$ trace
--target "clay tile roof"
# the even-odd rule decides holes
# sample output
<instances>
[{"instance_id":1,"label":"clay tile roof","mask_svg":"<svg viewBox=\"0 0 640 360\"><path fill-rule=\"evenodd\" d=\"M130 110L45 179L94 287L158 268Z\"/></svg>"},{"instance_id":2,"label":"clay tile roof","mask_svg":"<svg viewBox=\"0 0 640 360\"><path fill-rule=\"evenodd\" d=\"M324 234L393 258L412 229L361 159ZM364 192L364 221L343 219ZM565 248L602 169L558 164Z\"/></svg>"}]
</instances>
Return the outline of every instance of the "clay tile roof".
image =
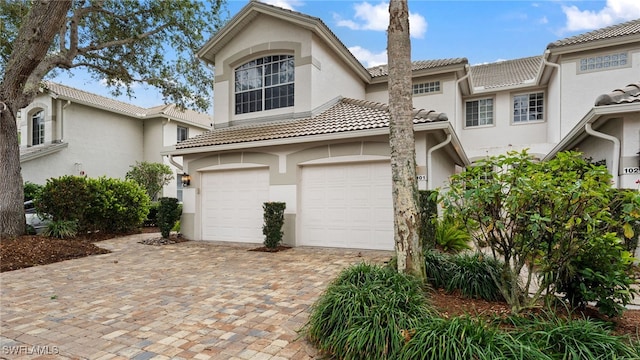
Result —
<instances>
[{"instance_id":1,"label":"clay tile roof","mask_svg":"<svg viewBox=\"0 0 640 360\"><path fill-rule=\"evenodd\" d=\"M78 101L88 105L90 105L102 108L135 116L140 116L145 113L145 109L137 106L88 92L49 81L43 81L44 89L64 98Z\"/></svg>"},{"instance_id":2,"label":"clay tile roof","mask_svg":"<svg viewBox=\"0 0 640 360\"><path fill-rule=\"evenodd\" d=\"M597 98L595 102L595 106L601 106L619 104L629 103L640 102L640 81L635 83L627 85L624 89L616 89L610 93L601 95Z\"/></svg>"},{"instance_id":3,"label":"clay tile roof","mask_svg":"<svg viewBox=\"0 0 640 360\"><path fill-rule=\"evenodd\" d=\"M176 149L180 149L268 140L300 137L389 127L389 110L388 105L369 101L344 98L325 111L314 117L293 120L271 121L273 122L233 126L214 130L176 144ZM428 123L448 120L445 114L432 111L414 110L414 124Z\"/></svg>"},{"instance_id":4,"label":"clay tile roof","mask_svg":"<svg viewBox=\"0 0 640 360\"><path fill-rule=\"evenodd\" d=\"M636 34L640 34L640 18L619 24L599 29L593 31L559 40L549 44L547 47L548 49L591 42Z\"/></svg>"},{"instance_id":5,"label":"clay tile roof","mask_svg":"<svg viewBox=\"0 0 640 360\"><path fill-rule=\"evenodd\" d=\"M170 117L175 119L207 126L211 123L211 119L209 115L186 109L184 110L179 109L175 104L165 104L146 109L138 106L81 90L64 85L49 81L43 81L43 89L61 98L76 101L86 105L100 108L124 114L138 118L161 117Z\"/></svg>"},{"instance_id":6,"label":"clay tile roof","mask_svg":"<svg viewBox=\"0 0 640 360\"><path fill-rule=\"evenodd\" d=\"M147 109L145 113L147 117L158 116L166 116L187 122L197 123L201 125L208 126L212 122L212 118L209 115L192 110L188 109L181 109L175 104L170 104L166 105L163 105Z\"/></svg>"},{"instance_id":7,"label":"clay tile roof","mask_svg":"<svg viewBox=\"0 0 640 360\"><path fill-rule=\"evenodd\" d=\"M416 61L412 62L412 71L416 71L420 70L429 69L447 66L451 65L466 64L469 62L466 58L452 58L450 59L424 60ZM385 64L369 68L367 70L373 78L383 76L388 76L388 65Z\"/></svg>"},{"instance_id":8,"label":"clay tile roof","mask_svg":"<svg viewBox=\"0 0 640 360\"><path fill-rule=\"evenodd\" d=\"M535 81L537 75L540 69L542 60L542 56L534 56L525 58L511 60L472 66L470 71L474 87L481 87L487 89L523 84Z\"/></svg>"}]
</instances>

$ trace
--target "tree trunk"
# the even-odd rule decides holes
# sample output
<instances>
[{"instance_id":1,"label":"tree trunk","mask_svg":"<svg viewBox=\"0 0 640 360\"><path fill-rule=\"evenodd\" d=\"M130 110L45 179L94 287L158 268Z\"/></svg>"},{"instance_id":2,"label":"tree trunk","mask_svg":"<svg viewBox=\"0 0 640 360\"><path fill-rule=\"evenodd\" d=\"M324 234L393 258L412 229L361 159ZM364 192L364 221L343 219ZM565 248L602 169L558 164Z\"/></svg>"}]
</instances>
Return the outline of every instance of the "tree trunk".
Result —
<instances>
[{"instance_id":1,"label":"tree trunk","mask_svg":"<svg viewBox=\"0 0 640 360\"><path fill-rule=\"evenodd\" d=\"M425 270L424 257L419 232L418 190L416 176L415 144L413 125L412 87L411 70L411 50L407 0L391 0L389 5L390 21L388 31L389 103L390 113L390 134L392 185L394 208L394 233L398 272L409 273L425 280Z\"/></svg>"},{"instance_id":2,"label":"tree trunk","mask_svg":"<svg viewBox=\"0 0 640 360\"><path fill-rule=\"evenodd\" d=\"M41 0L32 2L31 8L22 25L13 46L13 50L5 66L5 72L0 83L0 174L0 239L7 237L18 236L25 233L25 222L23 200L23 187L19 155L19 148L16 115L18 110L28 105L35 98L41 81L46 72L41 66L51 46L56 35L65 23L67 13L70 9L72 2L68 0L61 1Z\"/></svg>"}]
</instances>

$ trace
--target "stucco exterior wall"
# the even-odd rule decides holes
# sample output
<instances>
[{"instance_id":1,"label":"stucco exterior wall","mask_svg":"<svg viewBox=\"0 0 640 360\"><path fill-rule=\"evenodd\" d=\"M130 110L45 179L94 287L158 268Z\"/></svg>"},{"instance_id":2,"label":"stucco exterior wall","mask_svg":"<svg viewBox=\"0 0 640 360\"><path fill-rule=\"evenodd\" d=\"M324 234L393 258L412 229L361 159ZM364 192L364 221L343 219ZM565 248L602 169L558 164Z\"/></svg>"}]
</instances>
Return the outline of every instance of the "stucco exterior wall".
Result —
<instances>
[{"instance_id":1,"label":"stucco exterior wall","mask_svg":"<svg viewBox=\"0 0 640 360\"><path fill-rule=\"evenodd\" d=\"M131 165L143 160L143 125L142 121L104 111L72 102L65 109L63 113L64 131L64 140L69 146L55 154L28 161L22 163L23 180L41 184L45 183L47 178L65 175L80 175L82 171L88 177L98 177L103 176L119 178L123 178Z\"/></svg>"},{"instance_id":2,"label":"stucco exterior wall","mask_svg":"<svg viewBox=\"0 0 640 360\"><path fill-rule=\"evenodd\" d=\"M560 61L561 67L562 94L561 103L561 116L562 122L561 135L565 136L582 118L594 105L596 98L600 95L625 86L637 80L640 72L640 48L627 46L578 53L570 56L563 56ZM629 55L628 61L630 66L618 68L610 68L606 70L580 73L579 64L581 58L603 55L627 50Z\"/></svg>"},{"instance_id":3,"label":"stucco exterior wall","mask_svg":"<svg viewBox=\"0 0 640 360\"><path fill-rule=\"evenodd\" d=\"M466 98L462 101L462 108L460 119L464 124L466 116L464 110L466 101L470 101L489 98L494 99L494 125L463 127L459 135L469 158L473 161L486 156L501 154L511 150L517 150L528 148L531 154L545 154L551 147L547 140L547 115L545 111L545 120L532 122L518 123L513 123L513 96L516 95L543 91L547 99L547 92L543 89L536 88L522 91L505 91L483 96L477 96Z\"/></svg>"}]
</instances>

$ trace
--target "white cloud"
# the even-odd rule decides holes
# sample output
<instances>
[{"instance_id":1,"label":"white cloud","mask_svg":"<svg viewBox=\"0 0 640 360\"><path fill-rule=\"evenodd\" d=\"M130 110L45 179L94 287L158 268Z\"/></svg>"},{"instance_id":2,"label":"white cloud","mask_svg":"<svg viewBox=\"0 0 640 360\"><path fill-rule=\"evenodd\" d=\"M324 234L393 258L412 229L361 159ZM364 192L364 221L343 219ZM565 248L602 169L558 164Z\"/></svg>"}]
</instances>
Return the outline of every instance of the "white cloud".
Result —
<instances>
[{"instance_id":1,"label":"white cloud","mask_svg":"<svg viewBox=\"0 0 640 360\"><path fill-rule=\"evenodd\" d=\"M354 46L348 48L351 53L367 68L379 65L387 64L387 54L386 50L379 53L373 53L367 49L363 48L359 46Z\"/></svg>"},{"instance_id":2,"label":"white cloud","mask_svg":"<svg viewBox=\"0 0 640 360\"><path fill-rule=\"evenodd\" d=\"M262 2L279 7L290 10L295 10L295 7L299 7L299 6L303 5L303 2L299 0L261 0Z\"/></svg>"},{"instance_id":3,"label":"white cloud","mask_svg":"<svg viewBox=\"0 0 640 360\"><path fill-rule=\"evenodd\" d=\"M355 14L353 19L342 19L338 14L333 14L338 26L347 27L353 30L363 30L386 31L389 24L389 15L388 10L389 4L386 2L381 2L377 5L373 5L367 2L364 2L354 5ZM425 18L421 14L409 12L409 18L411 37L418 38L423 38L427 30L428 24Z\"/></svg>"},{"instance_id":4,"label":"white cloud","mask_svg":"<svg viewBox=\"0 0 640 360\"><path fill-rule=\"evenodd\" d=\"M545 16L544 16L537 21L541 24L548 24L549 22L548 18Z\"/></svg>"},{"instance_id":5,"label":"white cloud","mask_svg":"<svg viewBox=\"0 0 640 360\"><path fill-rule=\"evenodd\" d=\"M605 7L597 11L585 10L581 10L575 5L561 7L567 18L565 30L570 31L574 31L591 30L638 18L640 17L640 1L636 0L607 0Z\"/></svg>"}]
</instances>

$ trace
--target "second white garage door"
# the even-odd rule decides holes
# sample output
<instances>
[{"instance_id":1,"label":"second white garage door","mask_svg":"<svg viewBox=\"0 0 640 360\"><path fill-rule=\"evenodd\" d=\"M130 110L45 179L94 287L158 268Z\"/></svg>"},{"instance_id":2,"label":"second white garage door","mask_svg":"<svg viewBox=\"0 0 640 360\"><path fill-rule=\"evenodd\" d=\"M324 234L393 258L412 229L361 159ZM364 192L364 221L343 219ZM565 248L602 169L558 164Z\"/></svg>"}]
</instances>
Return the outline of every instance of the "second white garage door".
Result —
<instances>
[{"instance_id":1,"label":"second white garage door","mask_svg":"<svg viewBox=\"0 0 640 360\"><path fill-rule=\"evenodd\" d=\"M269 187L269 175L267 169L254 169L230 170L209 172L202 175L202 240L261 243L264 239L262 234L263 216L263 203L268 201Z\"/></svg>"},{"instance_id":2,"label":"second white garage door","mask_svg":"<svg viewBox=\"0 0 640 360\"><path fill-rule=\"evenodd\" d=\"M394 246L393 233L393 216L391 186L391 170L388 162L373 162L371 163L354 163L335 165L322 165L304 166L301 171L300 226L298 234L301 238L296 242L301 245L314 246L392 250Z\"/></svg>"}]
</instances>

